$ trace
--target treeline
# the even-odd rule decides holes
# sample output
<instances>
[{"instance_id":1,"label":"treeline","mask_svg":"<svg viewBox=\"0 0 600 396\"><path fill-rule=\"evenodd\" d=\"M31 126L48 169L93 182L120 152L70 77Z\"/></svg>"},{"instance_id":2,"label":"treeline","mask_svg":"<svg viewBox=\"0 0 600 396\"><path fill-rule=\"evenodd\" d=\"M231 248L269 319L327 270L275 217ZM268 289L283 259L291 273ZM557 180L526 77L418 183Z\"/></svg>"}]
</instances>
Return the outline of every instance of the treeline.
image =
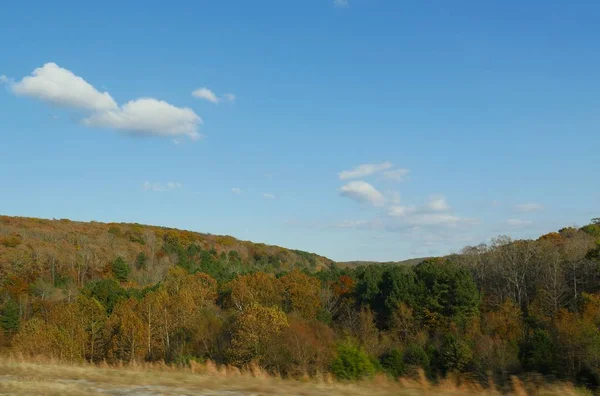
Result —
<instances>
[{"instance_id":1,"label":"treeline","mask_svg":"<svg viewBox=\"0 0 600 396\"><path fill-rule=\"evenodd\" d=\"M342 269L332 265L318 270L309 266L288 270L273 262L269 272L258 270L251 259L234 252L217 252L172 232L165 233L151 248L130 257L116 256L94 276L86 275L83 282L66 266L57 261L54 267L25 261L3 277L0 293L0 320L6 349L27 355L45 355L73 361L162 361L180 364L209 359L216 362L241 367L253 364L288 377L330 372L342 379L356 379L382 371L396 377L423 369L432 379L455 372L466 373L484 382L490 377L500 384L512 375L533 372L597 386L600 364L600 220L580 229L566 228L533 240L512 241L502 236L488 245L465 248L461 254L426 260L415 266L377 265ZM158 282L145 282L143 275L160 257L168 257L172 264Z\"/></svg>"}]
</instances>

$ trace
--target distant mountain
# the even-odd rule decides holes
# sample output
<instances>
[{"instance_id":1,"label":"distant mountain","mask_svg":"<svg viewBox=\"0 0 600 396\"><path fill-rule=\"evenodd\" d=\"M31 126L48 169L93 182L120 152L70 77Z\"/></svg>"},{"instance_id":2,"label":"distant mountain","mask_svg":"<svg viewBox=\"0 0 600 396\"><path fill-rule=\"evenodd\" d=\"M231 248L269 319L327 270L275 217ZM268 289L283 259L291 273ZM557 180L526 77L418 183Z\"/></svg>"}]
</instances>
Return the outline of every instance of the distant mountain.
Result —
<instances>
[{"instance_id":1,"label":"distant mountain","mask_svg":"<svg viewBox=\"0 0 600 396\"><path fill-rule=\"evenodd\" d=\"M416 265L427 259L432 257L423 257L421 258L413 258L405 260L399 261L380 262L374 261L357 261L337 262L336 265L343 268L349 267L351 268L359 266L378 265L406 265L411 266Z\"/></svg>"}]
</instances>

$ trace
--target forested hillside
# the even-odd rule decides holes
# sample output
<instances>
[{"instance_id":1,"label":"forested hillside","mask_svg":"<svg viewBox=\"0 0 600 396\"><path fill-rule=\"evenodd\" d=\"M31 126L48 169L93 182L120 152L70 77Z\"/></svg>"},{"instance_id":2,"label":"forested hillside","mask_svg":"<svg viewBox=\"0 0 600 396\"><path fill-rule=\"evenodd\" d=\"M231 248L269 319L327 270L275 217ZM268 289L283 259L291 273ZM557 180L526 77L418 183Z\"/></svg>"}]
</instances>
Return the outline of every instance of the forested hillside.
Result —
<instances>
[{"instance_id":1,"label":"forested hillside","mask_svg":"<svg viewBox=\"0 0 600 396\"><path fill-rule=\"evenodd\" d=\"M530 240L495 239L491 244L465 248L461 254L425 260L417 265L376 265L340 268L324 258L306 253L240 242L235 239L138 225L82 223L4 217L0 226L0 262L3 274L0 295L0 320L3 350L26 355L51 356L70 361L162 361L183 364L204 359L240 367L256 364L270 372L292 377L329 372L342 379L358 379L382 371L393 377L412 374L420 367L432 379L452 373L469 373L475 380L506 383L511 376L533 372L594 386L600 382L600 220L579 229L567 228Z\"/></svg>"}]
</instances>

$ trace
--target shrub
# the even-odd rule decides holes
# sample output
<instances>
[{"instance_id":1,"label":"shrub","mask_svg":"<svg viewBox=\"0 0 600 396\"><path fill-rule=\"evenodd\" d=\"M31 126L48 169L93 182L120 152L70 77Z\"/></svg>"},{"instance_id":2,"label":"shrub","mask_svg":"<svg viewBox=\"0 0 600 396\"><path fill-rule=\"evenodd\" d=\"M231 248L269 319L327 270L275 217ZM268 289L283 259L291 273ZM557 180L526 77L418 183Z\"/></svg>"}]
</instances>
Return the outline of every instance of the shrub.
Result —
<instances>
[{"instance_id":1,"label":"shrub","mask_svg":"<svg viewBox=\"0 0 600 396\"><path fill-rule=\"evenodd\" d=\"M403 353L403 361L406 366L409 366L414 368L418 367L424 369L425 371L429 371L430 365L430 359L427 353L423 348L423 347L417 344L409 344L405 349Z\"/></svg>"},{"instance_id":2,"label":"shrub","mask_svg":"<svg viewBox=\"0 0 600 396\"><path fill-rule=\"evenodd\" d=\"M381 365L386 372L391 376L395 378L401 377L405 372L405 366L402 352L396 348L395 348L382 356L381 361Z\"/></svg>"},{"instance_id":3,"label":"shrub","mask_svg":"<svg viewBox=\"0 0 600 396\"><path fill-rule=\"evenodd\" d=\"M376 372L375 367L365 352L359 347L352 342L346 341L338 345L337 354L331 365L331 371L338 379L355 380L371 376Z\"/></svg>"}]
</instances>

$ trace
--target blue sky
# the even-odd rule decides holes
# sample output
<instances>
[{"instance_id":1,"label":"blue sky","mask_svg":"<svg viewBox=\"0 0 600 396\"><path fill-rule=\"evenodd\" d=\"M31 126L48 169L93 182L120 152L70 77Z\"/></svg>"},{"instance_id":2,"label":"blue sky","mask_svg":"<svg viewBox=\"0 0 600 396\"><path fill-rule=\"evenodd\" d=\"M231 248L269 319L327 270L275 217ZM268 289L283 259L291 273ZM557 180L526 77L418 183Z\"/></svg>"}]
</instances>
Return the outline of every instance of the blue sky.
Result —
<instances>
[{"instance_id":1,"label":"blue sky","mask_svg":"<svg viewBox=\"0 0 600 396\"><path fill-rule=\"evenodd\" d=\"M569 225L582 225L599 214L600 80L600 3L548 1L396 1L368 0L244 1L223 0L186 2L120 1L84 2L68 1L3 4L0 28L0 138L0 210L1 214L82 220L139 222L220 234L315 252L339 260L363 259L393 260L452 252L501 234L528 238Z\"/></svg>"}]
</instances>

